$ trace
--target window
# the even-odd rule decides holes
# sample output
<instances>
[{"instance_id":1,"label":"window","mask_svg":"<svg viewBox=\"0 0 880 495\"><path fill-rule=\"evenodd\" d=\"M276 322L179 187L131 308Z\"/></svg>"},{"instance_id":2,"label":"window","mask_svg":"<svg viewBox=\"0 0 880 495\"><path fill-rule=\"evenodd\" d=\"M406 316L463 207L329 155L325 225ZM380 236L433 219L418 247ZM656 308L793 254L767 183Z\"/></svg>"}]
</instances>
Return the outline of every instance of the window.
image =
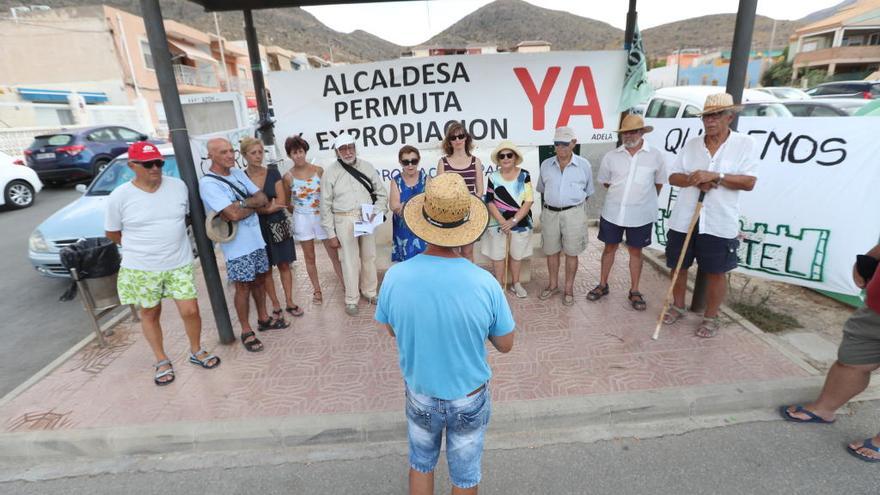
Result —
<instances>
[{"instance_id":1,"label":"window","mask_svg":"<svg viewBox=\"0 0 880 495\"><path fill-rule=\"evenodd\" d=\"M103 128L94 131L88 135L87 139L91 141L98 142L110 142L118 140L117 136L113 133L111 129L107 128Z\"/></svg>"},{"instance_id":2,"label":"window","mask_svg":"<svg viewBox=\"0 0 880 495\"><path fill-rule=\"evenodd\" d=\"M810 105L794 104L788 104L787 107L792 114L796 117L805 117L809 116Z\"/></svg>"},{"instance_id":3,"label":"window","mask_svg":"<svg viewBox=\"0 0 880 495\"><path fill-rule=\"evenodd\" d=\"M121 127L117 127L115 130L121 140L128 141L136 141L140 140L141 135L137 132L130 129Z\"/></svg>"},{"instance_id":4,"label":"window","mask_svg":"<svg viewBox=\"0 0 880 495\"><path fill-rule=\"evenodd\" d=\"M866 45L880 45L880 33L874 33L870 35L869 34Z\"/></svg>"},{"instance_id":5,"label":"window","mask_svg":"<svg viewBox=\"0 0 880 495\"><path fill-rule=\"evenodd\" d=\"M140 47L143 59L144 67L150 70L155 70L154 68L153 59L148 40L140 39Z\"/></svg>"},{"instance_id":6,"label":"window","mask_svg":"<svg viewBox=\"0 0 880 495\"><path fill-rule=\"evenodd\" d=\"M691 105L687 105L683 111L682 118L692 118L699 117L700 109Z\"/></svg>"},{"instance_id":7,"label":"window","mask_svg":"<svg viewBox=\"0 0 880 495\"><path fill-rule=\"evenodd\" d=\"M812 111L811 116L816 117L828 117L839 116L838 112L837 112L832 109L828 107L822 106L814 106Z\"/></svg>"},{"instance_id":8,"label":"window","mask_svg":"<svg viewBox=\"0 0 880 495\"><path fill-rule=\"evenodd\" d=\"M680 103L670 100L660 98L656 98L651 101L645 115L648 118L675 118L680 107Z\"/></svg>"}]
</instances>

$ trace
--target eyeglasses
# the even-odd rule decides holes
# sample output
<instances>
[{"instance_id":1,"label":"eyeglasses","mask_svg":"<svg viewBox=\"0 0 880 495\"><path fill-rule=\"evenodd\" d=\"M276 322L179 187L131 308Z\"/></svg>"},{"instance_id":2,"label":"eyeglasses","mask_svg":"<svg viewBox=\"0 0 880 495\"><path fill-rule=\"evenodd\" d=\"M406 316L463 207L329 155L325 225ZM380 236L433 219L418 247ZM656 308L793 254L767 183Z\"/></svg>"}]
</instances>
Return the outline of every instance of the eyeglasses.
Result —
<instances>
[{"instance_id":1,"label":"eyeglasses","mask_svg":"<svg viewBox=\"0 0 880 495\"><path fill-rule=\"evenodd\" d=\"M162 160L150 160L152 161L142 162L135 162L140 164L143 168L148 169L152 169L154 166L161 169L164 165L166 163Z\"/></svg>"},{"instance_id":2,"label":"eyeglasses","mask_svg":"<svg viewBox=\"0 0 880 495\"><path fill-rule=\"evenodd\" d=\"M421 161L417 158L414 159L409 159L411 160L404 159L400 160L400 163L405 166L416 165Z\"/></svg>"},{"instance_id":3,"label":"eyeglasses","mask_svg":"<svg viewBox=\"0 0 880 495\"><path fill-rule=\"evenodd\" d=\"M515 154L516 153L511 152L507 152L507 153L502 152L497 155L499 159L503 160L504 159L509 159L514 158Z\"/></svg>"},{"instance_id":4,"label":"eyeglasses","mask_svg":"<svg viewBox=\"0 0 880 495\"><path fill-rule=\"evenodd\" d=\"M468 138L467 134L461 133L463 134L459 134L450 136L450 140L464 140Z\"/></svg>"},{"instance_id":5,"label":"eyeglasses","mask_svg":"<svg viewBox=\"0 0 880 495\"><path fill-rule=\"evenodd\" d=\"M554 141L554 143L553 143L555 147L562 147L570 145L571 143L567 141Z\"/></svg>"},{"instance_id":6,"label":"eyeglasses","mask_svg":"<svg viewBox=\"0 0 880 495\"><path fill-rule=\"evenodd\" d=\"M718 112L714 113L701 115L701 119L705 121L707 120L711 120L720 119L726 113L722 112Z\"/></svg>"}]
</instances>

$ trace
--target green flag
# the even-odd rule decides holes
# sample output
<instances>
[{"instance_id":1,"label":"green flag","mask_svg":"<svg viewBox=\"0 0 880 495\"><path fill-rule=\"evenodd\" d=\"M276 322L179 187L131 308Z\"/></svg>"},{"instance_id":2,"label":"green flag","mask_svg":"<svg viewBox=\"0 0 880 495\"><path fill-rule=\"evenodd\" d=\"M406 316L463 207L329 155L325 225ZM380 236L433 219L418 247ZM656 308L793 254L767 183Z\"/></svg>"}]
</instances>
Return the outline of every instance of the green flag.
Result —
<instances>
[{"instance_id":1,"label":"green flag","mask_svg":"<svg viewBox=\"0 0 880 495\"><path fill-rule=\"evenodd\" d=\"M626 72L618 111L622 112L626 111L638 103L648 98L652 92L647 79L647 68L646 57L640 32L636 23L634 30L632 43L628 52Z\"/></svg>"}]
</instances>

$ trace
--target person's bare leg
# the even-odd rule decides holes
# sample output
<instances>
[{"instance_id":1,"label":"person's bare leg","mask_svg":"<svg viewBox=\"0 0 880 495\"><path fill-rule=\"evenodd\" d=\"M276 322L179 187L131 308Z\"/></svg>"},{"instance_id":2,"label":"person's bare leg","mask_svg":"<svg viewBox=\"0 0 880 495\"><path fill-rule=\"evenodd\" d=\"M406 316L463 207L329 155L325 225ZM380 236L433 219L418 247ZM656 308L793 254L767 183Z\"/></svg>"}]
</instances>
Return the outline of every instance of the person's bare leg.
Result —
<instances>
[{"instance_id":1,"label":"person's bare leg","mask_svg":"<svg viewBox=\"0 0 880 495\"><path fill-rule=\"evenodd\" d=\"M314 240L310 240L308 241L301 241L300 243L305 263L308 276L313 287L313 293L321 293L321 288L316 263L316 257Z\"/></svg>"},{"instance_id":2,"label":"person's bare leg","mask_svg":"<svg viewBox=\"0 0 880 495\"><path fill-rule=\"evenodd\" d=\"M626 247L629 254L629 268L631 276L631 292L639 291L640 278L643 264L642 253L642 249L629 246Z\"/></svg>"},{"instance_id":3,"label":"person's bare leg","mask_svg":"<svg viewBox=\"0 0 880 495\"><path fill-rule=\"evenodd\" d=\"M600 278L599 285L603 286L607 285L610 274L619 245L620 244L608 244L606 243L604 247L601 259Z\"/></svg>"},{"instance_id":4,"label":"person's bare leg","mask_svg":"<svg viewBox=\"0 0 880 495\"><path fill-rule=\"evenodd\" d=\"M474 261L474 244L472 243L461 247L461 255L465 258L472 262Z\"/></svg>"},{"instance_id":5,"label":"person's bare leg","mask_svg":"<svg viewBox=\"0 0 880 495\"><path fill-rule=\"evenodd\" d=\"M499 261L492 260L493 271L496 279L501 286L504 287L504 279L503 281L504 273L504 260L497 260Z\"/></svg>"},{"instance_id":6,"label":"person's bare leg","mask_svg":"<svg viewBox=\"0 0 880 495\"><path fill-rule=\"evenodd\" d=\"M558 252L552 255L547 255L546 259L547 263L549 276L548 277L548 284L547 289L553 290L558 287L558 281L560 261L560 254Z\"/></svg>"},{"instance_id":7,"label":"person's bare leg","mask_svg":"<svg viewBox=\"0 0 880 495\"><path fill-rule=\"evenodd\" d=\"M269 318L266 303L266 283L267 275L272 272L268 272L261 274L257 274L255 279L251 284L251 291L255 293L255 303L259 320L264 321Z\"/></svg>"},{"instance_id":8,"label":"person's bare leg","mask_svg":"<svg viewBox=\"0 0 880 495\"><path fill-rule=\"evenodd\" d=\"M426 473L422 473L411 468L409 469L409 491L410 495L433 495L434 491L434 472Z\"/></svg>"},{"instance_id":9,"label":"person's bare leg","mask_svg":"<svg viewBox=\"0 0 880 495\"><path fill-rule=\"evenodd\" d=\"M339 256L339 250L334 248L330 247L327 240L323 241L324 246L338 279L339 283L343 286L344 291L344 278L343 278L341 262Z\"/></svg>"},{"instance_id":10,"label":"person's bare leg","mask_svg":"<svg viewBox=\"0 0 880 495\"><path fill-rule=\"evenodd\" d=\"M565 289L564 294L573 295L573 285L578 266L578 257L565 255Z\"/></svg>"},{"instance_id":11,"label":"person's bare leg","mask_svg":"<svg viewBox=\"0 0 880 495\"><path fill-rule=\"evenodd\" d=\"M265 305L265 297L267 297L271 302L273 310L281 310L280 302L277 295L273 275L273 268L270 264L268 271L263 279L264 298L263 302ZM257 299L259 295L256 291L252 291L252 297L259 308L259 303Z\"/></svg>"},{"instance_id":12,"label":"person's bare leg","mask_svg":"<svg viewBox=\"0 0 880 495\"><path fill-rule=\"evenodd\" d=\"M479 485L469 488L463 488L457 487L453 485L451 493L454 495L477 495L478 491Z\"/></svg>"},{"instance_id":13,"label":"person's bare leg","mask_svg":"<svg viewBox=\"0 0 880 495\"><path fill-rule=\"evenodd\" d=\"M519 284L520 278L521 267L522 263L521 260L515 260L512 258L510 258L509 263L509 272L511 281L511 285Z\"/></svg>"},{"instance_id":14,"label":"person's bare leg","mask_svg":"<svg viewBox=\"0 0 880 495\"><path fill-rule=\"evenodd\" d=\"M149 308L141 308L140 313L141 324L143 333L154 355L157 362L168 359L168 357L164 350L162 330L160 325L161 307L161 301L155 307ZM157 372L164 371L172 367L169 365L164 365L157 370ZM170 375L167 375L159 381L171 381Z\"/></svg>"},{"instance_id":15,"label":"person's bare leg","mask_svg":"<svg viewBox=\"0 0 880 495\"><path fill-rule=\"evenodd\" d=\"M688 272L687 268L682 267L675 282L673 289L673 304L679 308L685 308L685 299L687 286Z\"/></svg>"},{"instance_id":16,"label":"person's bare leg","mask_svg":"<svg viewBox=\"0 0 880 495\"><path fill-rule=\"evenodd\" d=\"M184 323L185 329L190 346L190 351L195 354L201 349L200 334L201 336L202 324L197 299L188 299L186 300L175 300L178 311Z\"/></svg>"},{"instance_id":17,"label":"person's bare leg","mask_svg":"<svg viewBox=\"0 0 880 495\"><path fill-rule=\"evenodd\" d=\"M251 283L247 282L235 282L235 291L234 302L236 313L242 328L242 333L252 332L253 330L249 322L249 301L251 290Z\"/></svg>"},{"instance_id":18,"label":"person's bare leg","mask_svg":"<svg viewBox=\"0 0 880 495\"><path fill-rule=\"evenodd\" d=\"M880 364L864 365L846 365L836 361L830 369L821 392L815 402L806 404L804 408L826 420L833 420L838 409L865 390L869 384L871 373L880 367ZM791 416L802 419L810 419L806 414L794 412L793 406L788 409Z\"/></svg>"},{"instance_id":19,"label":"person's bare leg","mask_svg":"<svg viewBox=\"0 0 880 495\"><path fill-rule=\"evenodd\" d=\"M286 303L285 308L296 306L293 302L293 271L290 263L279 263L278 265L279 277L281 281ZM267 280L272 279L270 274ZM268 285L267 290L268 292Z\"/></svg>"},{"instance_id":20,"label":"person's bare leg","mask_svg":"<svg viewBox=\"0 0 880 495\"><path fill-rule=\"evenodd\" d=\"M725 273L713 273L711 274L706 274L707 282L707 303L704 317L709 318L717 317L719 312L720 306L723 302L726 295L727 287Z\"/></svg>"}]
</instances>

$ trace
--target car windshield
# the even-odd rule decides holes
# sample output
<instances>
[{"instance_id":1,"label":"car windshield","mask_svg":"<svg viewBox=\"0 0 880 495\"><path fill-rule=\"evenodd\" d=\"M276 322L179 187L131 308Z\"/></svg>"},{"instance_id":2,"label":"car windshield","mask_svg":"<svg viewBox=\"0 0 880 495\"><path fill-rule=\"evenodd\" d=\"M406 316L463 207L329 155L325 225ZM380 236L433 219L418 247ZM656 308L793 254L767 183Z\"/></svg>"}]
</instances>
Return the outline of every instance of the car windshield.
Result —
<instances>
[{"instance_id":1,"label":"car windshield","mask_svg":"<svg viewBox=\"0 0 880 495\"><path fill-rule=\"evenodd\" d=\"M31 147L61 146L69 144L73 140L73 136L69 134L55 134L53 135L44 135L35 137Z\"/></svg>"},{"instance_id":2,"label":"car windshield","mask_svg":"<svg viewBox=\"0 0 880 495\"><path fill-rule=\"evenodd\" d=\"M782 98L795 99L799 98L804 94L799 90L791 88L778 88L774 91L778 92L777 96Z\"/></svg>"},{"instance_id":3,"label":"car windshield","mask_svg":"<svg viewBox=\"0 0 880 495\"><path fill-rule=\"evenodd\" d=\"M134 171L127 165L127 159L117 159L107 166L105 170L97 177L88 190L87 195L92 196L99 196L108 195L119 186L124 183L131 180L134 176ZM163 175L175 177L179 178L179 174L176 159L172 156L164 156L165 164L163 168Z\"/></svg>"}]
</instances>

